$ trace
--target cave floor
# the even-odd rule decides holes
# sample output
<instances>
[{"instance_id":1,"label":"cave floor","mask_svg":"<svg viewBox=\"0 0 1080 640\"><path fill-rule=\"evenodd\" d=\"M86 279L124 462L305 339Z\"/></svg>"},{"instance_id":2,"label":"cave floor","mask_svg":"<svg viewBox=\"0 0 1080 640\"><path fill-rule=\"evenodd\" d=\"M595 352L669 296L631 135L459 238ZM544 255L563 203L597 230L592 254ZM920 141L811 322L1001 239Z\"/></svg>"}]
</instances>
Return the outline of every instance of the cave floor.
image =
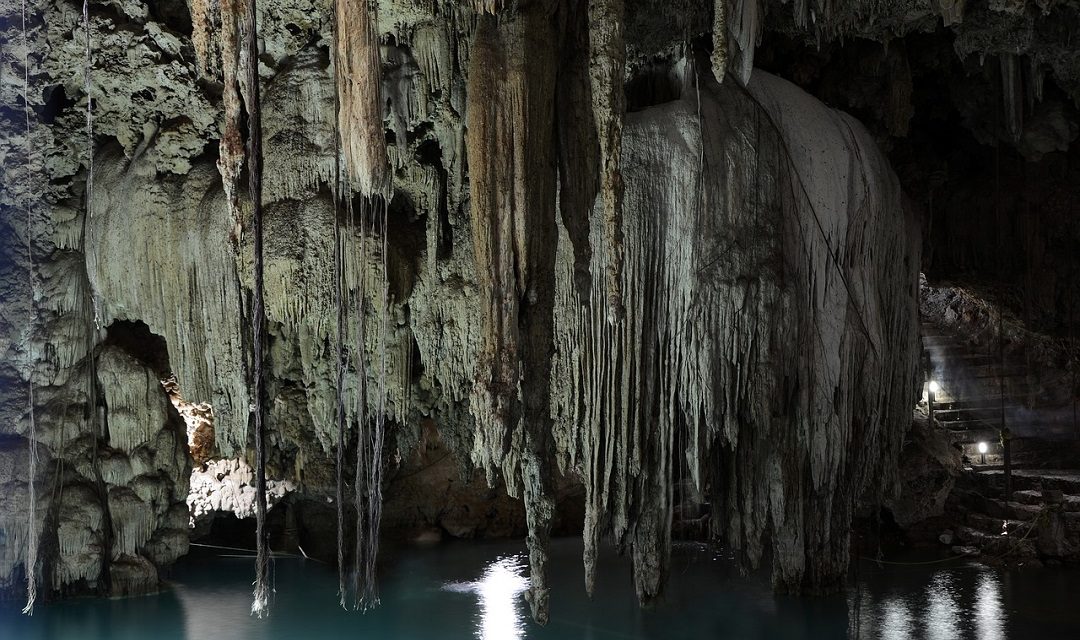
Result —
<instances>
[{"instance_id":1,"label":"cave floor","mask_svg":"<svg viewBox=\"0 0 1080 640\"><path fill-rule=\"evenodd\" d=\"M453 542L432 547L403 549L386 558L381 567L382 606L366 615L337 607L335 571L323 564L291 558L277 558L273 571L276 592L270 619L250 618L252 560L227 552L199 551L178 563L167 590L157 595L124 600L86 599L49 603L30 618L19 616L13 603L0 607L0 638L94 640L101 638L207 639L364 637L386 639L472 638L510 640L521 638L840 638L858 629L860 637L1064 638L1080 627L1080 613L1069 600L1080 588L1080 572L1057 569L1015 572L967 563L880 566L863 562L848 593L819 598L774 597L765 574L740 577L728 552L706 545L677 542L672 561L670 586L664 600L646 611L636 605L627 564L609 549L602 554L597 592L591 601L584 595L580 539L560 539L554 542L549 572L553 588L551 621L545 629L532 624L520 592L525 583L526 550L522 543Z\"/></svg>"}]
</instances>

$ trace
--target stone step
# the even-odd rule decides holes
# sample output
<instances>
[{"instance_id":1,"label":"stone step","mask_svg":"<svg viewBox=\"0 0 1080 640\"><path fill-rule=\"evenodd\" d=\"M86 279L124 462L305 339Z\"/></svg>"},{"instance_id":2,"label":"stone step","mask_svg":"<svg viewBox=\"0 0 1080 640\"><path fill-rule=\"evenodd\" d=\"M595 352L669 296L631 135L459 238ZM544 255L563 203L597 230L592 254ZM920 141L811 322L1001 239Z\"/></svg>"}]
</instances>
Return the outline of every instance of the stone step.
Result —
<instances>
[{"instance_id":1,"label":"stone step","mask_svg":"<svg viewBox=\"0 0 1080 640\"><path fill-rule=\"evenodd\" d=\"M1023 521L1030 521L1037 517L1042 509L1041 505L1024 503L1019 501L1011 501L1006 503L999 499L988 496L981 491L970 490L957 487L949 497L955 507L965 512L982 514L1000 521L1004 519Z\"/></svg>"},{"instance_id":2,"label":"stone step","mask_svg":"<svg viewBox=\"0 0 1080 640\"><path fill-rule=\"evenodd\" d=\"M1012 476L1012 489L1017 490L1031 490L1048 489L1059 490L1068 495L1080 495L1080 471L1074 470L1064 470L1042 469L1040 470L1015 470ZM1003 481L1003 471L999 470L979 472L980 480L987 483L994 483L999 487Z\"/></svg>"},{"instance_id":3,"label":"stone step","mask_svg":"<svg viewBox=\"0 0 1080 640\"><path fill-rule=\"evenodd\" d=\"M1043 506L1046 502L1041 490L1028 489L1028 490L1013 491L1013 500L1018 503L1029 505ZM1063 494L1061 504L1064 511L1071 512L1080 512L1080 496L1067 494Z\"/></svg>"}]
</instances>

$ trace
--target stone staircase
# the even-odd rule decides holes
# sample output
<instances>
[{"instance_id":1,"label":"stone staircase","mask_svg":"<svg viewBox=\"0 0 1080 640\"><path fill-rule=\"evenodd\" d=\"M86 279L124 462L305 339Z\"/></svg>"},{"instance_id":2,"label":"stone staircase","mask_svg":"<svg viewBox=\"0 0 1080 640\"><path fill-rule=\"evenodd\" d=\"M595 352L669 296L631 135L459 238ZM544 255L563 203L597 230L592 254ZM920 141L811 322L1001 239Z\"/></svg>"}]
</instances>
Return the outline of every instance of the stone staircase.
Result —
<instances>
[{"instance_id":1,"label":"stone staircase","mask_svg":"<svg viewBox=\"0 0 1080 640\"><path fill-rule=\"evenodd\" d=\"M954 527L942 534L940 541L953 547L955 553L982 556L984 560L1015 564L1031 563L1035 561L1051 563L1080 563L1080 470L1017 470L1012 477L1013 492L1009 500L1003 500L1003 472L991 471L965 473L949 496L946 509L953 517Z\"/></svg>"},{"instance_id":2,"label":"stone staircase","mask_svg":"<svg viewBox=\"0 0 1080 640\"><path fill-rule=\"evenodd\" d=\"M977 469L999 468L1003 463L1001 436L1002 424L1011 432L1011 461L1014 469L1080 465L1080 435L1075 429L1050 419L1038 378L1025 363L1002 358L993 345L975 346L928 322L922 325L923 360L930 379L941 387L933 395L933 424L948 432L953 443L962 449L969 465ZM979 443L985 443L987 451L985 456L979 452Z\"/></svg>"},{"instance_id":3,"label":"stone staircase","mask_svg":"<svg viewBox=\"0 0 1080 640\"><path fill-rule=\"evenodd\" d=\"M951 528L942 532L938 541L951 547L955 554L980 555L984 561L1016 564L1080 561L1080 441L1072 426L1050 419L1061 412L1051 408L1035 373L1024 362L1002 357L995 344L977 346L926 321L921 327L924 365L929 374L924 398L932 408L931 428L944 432L952 446L963 451L965 468L948 497L945 508ZM1010 491L1006 490L1001 430L1003 425L1010 430ZM939 388L932 395L929 390L931 379ZM986 454L980 453L980 443L985 444Z\"/></svg>"}]
</instances>

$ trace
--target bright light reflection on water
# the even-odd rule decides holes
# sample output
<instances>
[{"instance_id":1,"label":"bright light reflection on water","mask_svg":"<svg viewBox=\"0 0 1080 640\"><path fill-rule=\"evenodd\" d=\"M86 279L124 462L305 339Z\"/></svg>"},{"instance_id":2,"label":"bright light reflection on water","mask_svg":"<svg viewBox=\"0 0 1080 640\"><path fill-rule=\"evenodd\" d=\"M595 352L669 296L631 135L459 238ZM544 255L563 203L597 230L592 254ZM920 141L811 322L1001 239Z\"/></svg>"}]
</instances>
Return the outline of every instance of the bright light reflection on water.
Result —
<instances>
[{"instance_id":1,"label":"bright light reflection on water","mask_svg":"<svg viewBox=\"0 0 1080 640\"><path fill-rule=\"evenodd\" d=\"M926 637L932 640L951 640L961 637L959 607L952 585L953 578L950 573L940 572L933 576L926 595L927 604L926 617Z\"/></svg>"},{"instance_id":2,"label":"bright light reflection on water","mask_svg":"<svg viewBox=\"0 0 1080 640\"><path fill-rule=\"evenodd\" d=\"M525 575L525 564L520 556L511 556L498 559L487 567L479 580L472 582L456 582L445 585L444 590L459 592L474 592L479 596L480 617L477 635L482 640L516 640L524 638L525 631L524 618L518 607L519 595L529 588L529 580Z\"/></svg>"},{"instance_id":3,"label":"bright light reflection on water","mask_svg":"<svg viewBox=\"0 0 1080 640\"><path fill-rule=\"evenodd\" d=\"M914 636L914 628L911 613L906 602L901 597L891 596L882 602L881 627L881 639L886 640L906 640Z\"/></svg>"},{"instance_id":4,"label":"bright light reflection on water","mask_svg":"<svg viewBox=\"0 0 1080 640\"><path fill-rule=\"evenodd\" d=\"M998 640L1006 637L1003 630L1005 615L1002 607L1001 592L1001 582L997 575L989 570L980 572L977 586L975 610L977 637L981 640Z\"/></svg>"}]
</instances>

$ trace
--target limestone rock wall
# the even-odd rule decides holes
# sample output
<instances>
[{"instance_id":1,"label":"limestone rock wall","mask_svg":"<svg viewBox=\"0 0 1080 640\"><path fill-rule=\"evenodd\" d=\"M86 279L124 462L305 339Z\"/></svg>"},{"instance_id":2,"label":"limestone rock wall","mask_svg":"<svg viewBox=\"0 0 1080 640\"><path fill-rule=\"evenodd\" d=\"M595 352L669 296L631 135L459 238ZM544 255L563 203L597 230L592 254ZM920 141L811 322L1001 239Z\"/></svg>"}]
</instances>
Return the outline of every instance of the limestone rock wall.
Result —
<instances>
[{"instance_id":1,"label":"limestone rock wall","mask_svg":"<svg viewBox=\"0 0 1080 640\"><path fill-rule=\"evenodd\" d=\"M523 14L497 3L383 1L378 9L383 129L392 184L386 229L334 204L335 86L329 4L291 1L261 5L267 312L270 476L292 484L302 498L323 501L334 492L336 366L333 231L339 228L345 267L348 448L355 447L358 416L379 406L373 396L358 400L359 361L379 350L375 319L387 317L388 466L411 456L429 419L469 481L473 463L502 472L509 492L524 496L535 575L543 568L544 543L556 503L555 470L585 484L587 555L608 534L629 550L642 600L659 594L666 571L674 485L687 480L713 504L714 529L754 565L771 543L778 587L825 589L842 576L852 504L888 483L912 398L916 255L894 176L859 125L769 76L719 86L682 40L688 24L666 20L670 6L647 18L652 2L625 2L626 75L632 78L649 55L676 80L672 102L625 116L611 86L624 61L599 61L607 93L597 101L590 84L588 10L568 0L522 3ZM172 373L185 398L213 408L216 457L245 458L251 447L248 320L252 265L247 211L232 217L216 164L224 113L205 20L176 20L186 9L154 14L144 2L91 8L93 142L86 138L81 19L72 4L50 3L31 19L31 138L17 136L21 113L5 113L3 215L0 437L6 445L0 457L0 576L17 588L25 555L26 450L40 448L38 524L50 589L95 581L108 563L114 594L144 591L186 545L188 466L183 427L158 381ZM496 416L476 402L477 363L494 342L483 322L494 281L521 318L522 354L498 391L525 413ZM478 177L491 174L486 213L519 223L499 238L513 250L497 282L477 270ZM21 50L4 49L4 104L21 105ZM135 324L161 345L154 362L117 338ZM29 444L24 385L31 376L39 390L37 442ZM594 107L603 121L622 122L621 153L614 133L596 134ZM25 246L27 203L35 262L31 288ZM608 309L608 291L620 292L626 316ZM489 167L486 174L476 160L505 158L514 166ZM485 123L502 138L485 139L470 123ZM480 531L455 514L446 528ZM624 252L622 269L607 269L614 250ZM488 87L498 103L485 103L475 87ZM389 282L387 306L375 292Z\"/></svg>"}]
</instances>

